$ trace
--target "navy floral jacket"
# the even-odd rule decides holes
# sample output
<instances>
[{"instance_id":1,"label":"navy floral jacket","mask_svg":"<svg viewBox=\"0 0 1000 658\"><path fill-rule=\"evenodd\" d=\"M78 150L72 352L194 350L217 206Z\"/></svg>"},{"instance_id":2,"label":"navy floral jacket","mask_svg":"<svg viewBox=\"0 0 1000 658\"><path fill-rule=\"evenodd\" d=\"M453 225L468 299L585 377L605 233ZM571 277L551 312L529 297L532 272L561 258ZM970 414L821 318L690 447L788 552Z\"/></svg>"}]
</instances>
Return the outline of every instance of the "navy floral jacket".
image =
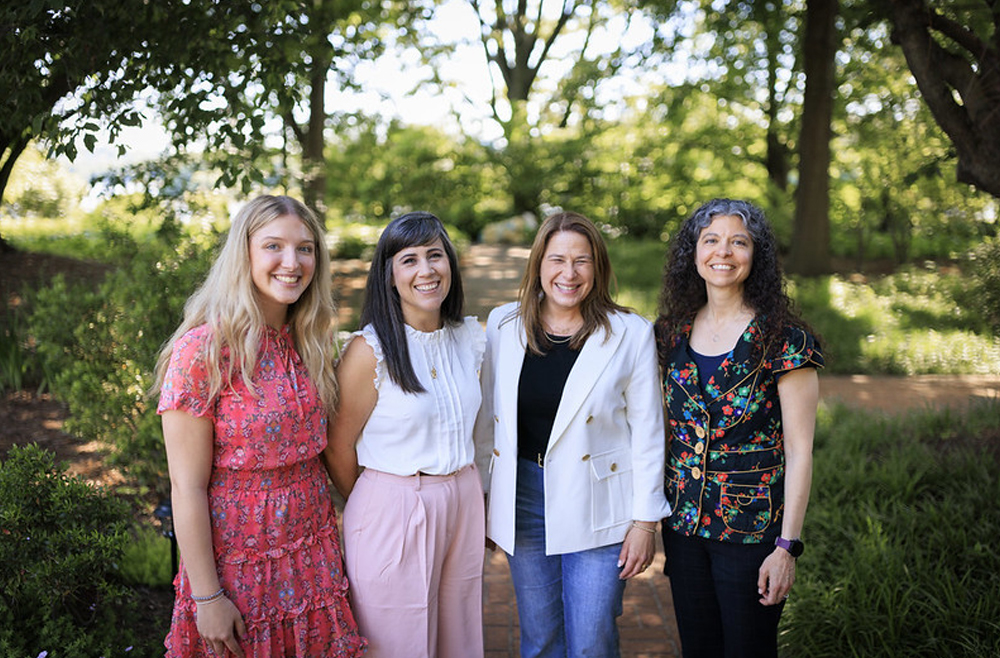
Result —
<instances>
[{"instance_id":1,"label":"navy floral jacket","mask_svg":"<svg viewBox=\"0 0 1000 658\"><path fill-rule=\"evenodd\" d=\"M666 523L681 534L737 543L773 542L780 532L784 489L783 437L777 380L781 373L804 367L822 367L825 361L813 336L798 328L786 328L784 345L777 358L765 359L753 348L762 331L754 319L708 383L703 394L698 369L688 351L689 326L668 352L664 370L664 392L669 428L665 482L667 495L673 511Z\"/></svg>"}]
</instances>

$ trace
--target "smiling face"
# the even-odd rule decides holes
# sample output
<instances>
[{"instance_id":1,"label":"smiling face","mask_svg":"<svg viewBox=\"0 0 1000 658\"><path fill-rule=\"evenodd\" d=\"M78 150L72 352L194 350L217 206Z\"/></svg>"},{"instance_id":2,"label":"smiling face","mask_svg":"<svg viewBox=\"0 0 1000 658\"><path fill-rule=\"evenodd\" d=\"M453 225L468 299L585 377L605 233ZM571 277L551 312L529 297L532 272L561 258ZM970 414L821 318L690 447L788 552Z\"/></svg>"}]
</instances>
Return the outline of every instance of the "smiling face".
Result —
<instances>
[{"instance_id":1,"label":"smiling face","mask_svg":"<svg viewBox=\"0 0 1000 658\"><path fill-rule=\"evenodd\" d=\"M451 270L449 260L441 239L439 238L427 245L407 247L396 253L392 258L392 283L398 293L405 323L421 331L433 331L441 328L441 307L449 293L451 285Z\"/></svg>"},{"instance_id":2,"label":"smiling face","mask_svg":"<svg viewBox=\"0 0 1000 658\"><path fill-rule=\"evenodd\" d=\"M251 276L265 320L272 327L279 328L285 323L289 305L297 301L312 281L316 265L316 242L312 233L303 221L293 215L283 215L265 225L249 236L249 252Z\"/></svg>"},{"instance_id":3,"label":"smiling face","mask_svg":"<svg viewBox=\"0 0 1000 658\"><path fill-rule=\"evenodd\" d=\"M709 287L722 288L736 286L740 288L749 275L752 267L754 248L752 239L741 218L734 215L719 215L714 217L709 225L700 232L695 257L697 271Z\"/></svg>"},{"instance_id":4,"label":"smiling face","mask_svg":"<svg viewBox=\"0 0 1000 658\"><path fill-rule=\"evenodd\" d=\"M587 237L574 231L560 231L551 235L546 246L544 254L541 260L539 273L541 286L545 294L544 304L554 311L579 311L580 304L587 298L594 286L594 260L592 250Z\"/></svg>"}]
</instances>

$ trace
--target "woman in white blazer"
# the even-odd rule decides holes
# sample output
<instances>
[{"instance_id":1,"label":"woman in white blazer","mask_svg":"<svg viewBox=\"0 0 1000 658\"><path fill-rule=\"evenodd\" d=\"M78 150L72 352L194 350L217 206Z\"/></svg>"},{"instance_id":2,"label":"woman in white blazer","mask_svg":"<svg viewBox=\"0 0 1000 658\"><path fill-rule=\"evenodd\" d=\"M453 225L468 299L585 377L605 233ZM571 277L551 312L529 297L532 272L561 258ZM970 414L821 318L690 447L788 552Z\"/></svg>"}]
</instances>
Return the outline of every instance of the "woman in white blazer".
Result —
<instances>
[{"instance_id":1,"label":"woman in white blazer","mask_svg":"<svg viewBox=\"0 0 1000 658\"><path fill-rule=\"evenodd\" d=\"M653 557L656 522L669 515L663 480L665 446L661 390L652 324L612 301L610 293L611 267L604 242L594 224L582 215L562 212L549 217L537 232L516 303L494 309L487 322L487 352L482 369L483 401L475 432L488 495L487 537L507 553L518 604L522 656L619 656L617 623L626 580L645 570Z\"/></svg>"}]
</instances>

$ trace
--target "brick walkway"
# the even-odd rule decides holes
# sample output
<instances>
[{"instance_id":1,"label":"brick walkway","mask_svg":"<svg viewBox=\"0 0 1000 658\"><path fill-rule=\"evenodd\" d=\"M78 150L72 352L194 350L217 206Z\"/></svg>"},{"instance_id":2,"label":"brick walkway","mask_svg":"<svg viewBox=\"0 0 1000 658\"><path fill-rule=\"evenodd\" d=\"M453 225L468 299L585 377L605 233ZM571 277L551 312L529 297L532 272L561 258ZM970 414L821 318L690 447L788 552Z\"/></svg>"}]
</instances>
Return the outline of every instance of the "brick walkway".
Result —
<instances>
[{"instance_id":1,"label":"brick walkway","mask_svg":"<svg viewBox=\"0 0 1000 658\"><path fill-rule=\"evenodd\" d=\"M658 536L656 556L649 570L631 580L626 586L623 614L619 619L622 658L678 658L681 654L668 580L662 573L664 560L661 543ZM487 552L484 579L484 633L487 658L517 658L519 633L515 598L506 558L501 550Z\"/></svg>"}]
</instances>

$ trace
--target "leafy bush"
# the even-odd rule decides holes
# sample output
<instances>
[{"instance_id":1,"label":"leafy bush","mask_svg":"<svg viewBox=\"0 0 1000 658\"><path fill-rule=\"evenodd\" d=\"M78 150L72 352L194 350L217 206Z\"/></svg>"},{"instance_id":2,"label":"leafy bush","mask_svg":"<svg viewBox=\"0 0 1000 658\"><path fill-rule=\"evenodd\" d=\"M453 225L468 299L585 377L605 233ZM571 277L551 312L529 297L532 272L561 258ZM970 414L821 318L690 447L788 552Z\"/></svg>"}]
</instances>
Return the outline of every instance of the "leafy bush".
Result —
<instances>
[{"instance_id":1,"label":"leafy bush","mask_svg":"<svg viewBox=\"0 0 1000 658\"><path fill-rule=\"evenodd\" d=\"M32 303L33 310L29 323L43 369L53 375L49 386L55 395L69 405L70 414L66 430L89 439L99 439L114 447L110 462L125 469L144 486L152 486L162 493L166 486L162 433L154 408L145 398L159 348L181 321L183 304L203 278L209 263L208 252L189 242L177 249L175 240L153 241L139 244L127 236L119 235L122 251L133 254L131 260L109 274L96 292L57 277L50 287L39 291Z\"/></svg>"},{"instance_id":2,"label":"leafy bush","mask_svg":"<svg viewBox=\"0 0 1000 658\"><path fill-rule=\"evenodd\" d=\"M809 549L801 559L798 578L782 622L783 655L817 657L852 656L975 657L1000 655L1000 557L995 544L1000 528L1000 450L1000 402L992 401L959 413L951 410L918 412L906 417L887 417L844 408L822 409L816 439L813 493L805 529Z\"/></svg>"},{"instance_id":3,"label":"leafy bush","mask_svg":"<svg viewBox=\"0 0 1000 658\"><path fill-rule=\"evenodd\" d=\"M129 511L125 504L76 477L69 477L56 468L53 454L33 445L12 448L0 466L0 585L0 656L36 656L47 650L49 658L123 655L134 643L131 591L122 584L119 566L128 537L127 528Z\"/></svg>"},{"instance_id":4,"label":"leafy bush","mask_svg":"<svg viewBox=\"0 0 1000 658\"><path fill-rule=\"evenodd\" d=\"M165 587L170 585L173 578L170 540L162 535L160 531L146 524L133 529L131 540L125 548L121 570L124 581L131 585L151 587Z\"/></svg>"},{"instance_id":5,"label":"leafy bush","mask_svg":"<svg viewBox=\"0 0 1000 658\"><path fill-rule=\"evenodd\" d=\"M1000 238L993 238L986 241L974 250L971 255L971 285L966 288L967 294L965 298L967 304L973 308L981 309L985 320L995 334L1000 335Z\"/></svg>"},{"instance_id":6,"label":"leafy bush","mask_svg":"<svg viewBox=\"0 0 1000 658\"><path fill-rule=\"evenodd\" d=\"M0 307L0 317L4 321L0 325L0 394L10 390L19 390L23 388L30 366L26 348L24 344L23 319L17 308Z\"/></svg>"}]
</instances>

